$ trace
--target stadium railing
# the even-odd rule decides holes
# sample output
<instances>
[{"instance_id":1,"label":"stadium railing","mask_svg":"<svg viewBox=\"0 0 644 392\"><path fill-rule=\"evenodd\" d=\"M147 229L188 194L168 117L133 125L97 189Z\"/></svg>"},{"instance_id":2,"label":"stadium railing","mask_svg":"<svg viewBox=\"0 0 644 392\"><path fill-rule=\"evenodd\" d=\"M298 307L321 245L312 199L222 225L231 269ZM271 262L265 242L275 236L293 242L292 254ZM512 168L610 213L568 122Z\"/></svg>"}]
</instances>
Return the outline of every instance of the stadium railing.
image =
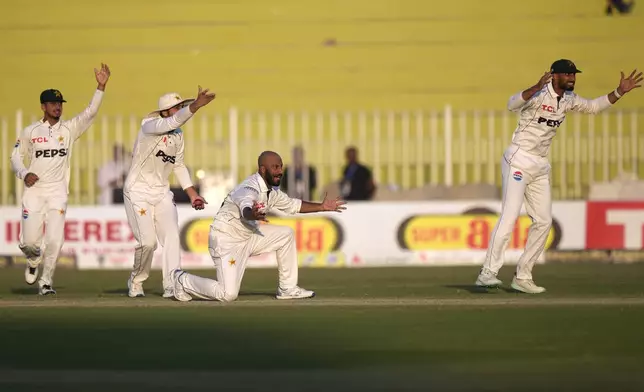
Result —
<instances>
[{"instance_id":1,"label":"stadium railing","mask_svg":"<svg viewBox=\"0 0 644 392\"><path fill-rule=\"evenodd\" d=\"M281 153L287 166L291 160L291 147L301 145L304 149L307 161L317 169L319 188L340 178L344 161L344 150L349 144L358 148L359 160L371 167L378 186L394 189L412 189L430 185L492 184L500 187L500 162L503 151L510 142L516 123L516 115L507 111L478 110L458 111L448 105L441 109L397 111L389 110L333 111L308 112L304 111L276 112L248 111L233 107L224 112L200 113L185 126L186 142L185 161L195 178L215 173L225 173L237 181L254 171L258 154L267 148ZM558 130L550 152L553 169L552 187L554 199L582 199L587 197L590 184L607 182L625 173L637 176L644 172L644 112L643 108L634 110L611 109L596 116L571 113ZM140 124L140 117L131 115L104 116L99 114L91 128L77 141L72 158L70 193L70 204L96 204L100 190L96 182L99 168L112 159L112 145L121 144L131 153ZM14 115L0 116L0 143L4 158L0 167L0 204L5 205L17 204L23 187L12 173L9 158L19 132L27 125L37 119L37 113L26 114L19 109Z\"/></svg>"}]
</instances>

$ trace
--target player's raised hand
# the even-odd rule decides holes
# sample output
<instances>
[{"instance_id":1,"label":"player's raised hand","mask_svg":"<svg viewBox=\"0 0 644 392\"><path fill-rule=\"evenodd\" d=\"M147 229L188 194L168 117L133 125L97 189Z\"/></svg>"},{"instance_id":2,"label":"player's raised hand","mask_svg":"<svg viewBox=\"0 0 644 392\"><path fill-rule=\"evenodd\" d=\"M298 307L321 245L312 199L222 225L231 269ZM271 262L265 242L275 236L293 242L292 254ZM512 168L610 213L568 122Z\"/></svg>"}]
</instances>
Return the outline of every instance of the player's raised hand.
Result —
<instances>
[{"instance_id":1,"label":"player's raised hand","mask_svg":"<svg viewBox=\"0 0 644 392\"><path fill-rule=\"evenodd\" d=\"M346 209L346 201L343 200L339 197L338 197L334 199L327 199L327 195L326 192L323 200L322 203L321 202L323 211L330 211L341 212Z\"/></svg>"},{"instance_id":2,"label":"player's raised hand","mask_svg":"<svg viewBox=\"0 0 644 392\"><path fill-rule=\"evenodd\" d=\"M216 97L215 93L209 93L209 89L202 90L202 86L198 86L198 92L196 100L190 105L196 110L210 103Z\"/></svg>"},{"instance_id":3,"label":"player's raised hand","mask_svg":"<svg viewBox=\"0 0 644 392\"><path fill-rule=\"evenodd\" d=\"M548 83L552 80L552 73L548 71L549 72L545 72L544 74L539 80L537 84L540 90L542 88Z\"/></svg>"},{"instance_id":4,"label":"player's raised hand","mask_svg":"<svg viewBox=\"0 0 644 392\"><path fill-rule=\"evenodd\" d=\"M39 178L36 174L29 172L24 178L24 182L27 187L30 187L34 185L39 179Z\"/></svg>"},{"instance_id":5,"label":"player's raised hand","mask_svg":"<svg viewBox=\"0 0 644 392\"><path fill-rule=\"evenodd\" d=\"M94 70L97 83L98 82L99 86L104 88L106 84L110 77L111 73L109 68L107 64L105 64L101 63L101 68L99 69L94 68Z\"/></svg>"},{"instance_id":6,"label":"player's raised hand","mask_svg":"<svg viewBox=\"0 0 644 392\"><path fill-rule=\"evenodd\" d=\"M644 79L643 72L639 72L636 76L637 69L634 69L627 79L622 71L621 76L620 83L618 89L618 94L622 95L636 88L641 87L641 84Z\"/></svg>"}]
</instances>

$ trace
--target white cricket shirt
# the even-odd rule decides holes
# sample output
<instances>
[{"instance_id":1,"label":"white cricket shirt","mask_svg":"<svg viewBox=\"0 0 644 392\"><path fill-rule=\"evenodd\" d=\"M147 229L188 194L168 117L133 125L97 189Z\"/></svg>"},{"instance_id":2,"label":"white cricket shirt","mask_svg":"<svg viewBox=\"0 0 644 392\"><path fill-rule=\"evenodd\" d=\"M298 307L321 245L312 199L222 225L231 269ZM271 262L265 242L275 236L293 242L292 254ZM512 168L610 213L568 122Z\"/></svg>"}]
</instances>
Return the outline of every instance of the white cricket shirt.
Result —
<instances>
[{"instance_id":1,"label":"white cricket shirt","mask_svg":"<svg viewBox=\"0 0 644 392\"><path fill-rule=\"evenodd\" d=\"M73 144L91 125L102 102L104 91L96 90L87 108L82 112L69 120L61 120L52 126L46 121L40 120L30 125L23 130L15 144L11 158L11 166L17 177L22 180L30 172L35 174L40 178L31 188L55 188L59 187L69 194L70 166ZM24 156L30 157L29 167L24 166Z\"/></svg>"},{"instance_id":2,"label":"white cricket shirt","mask_svg":"<svg viewBox=\"0 0 644 392\"><path fill-rule=\"evenodd\" d=\"M250 221L243 218L242 211L248 207L252 208L254 202L263 203L266 213L274 210L278 210L286 214L293 215L300 211L302 200L296 198L292 198L277 188L269 189L264 180L259 173L255 173L247 178L228 194L217 213L211 226L215 230L229 234L236 237L247 238L254 232L258 231L260 227L260 223L254 220Z\"/></svg>"},{"instance_id":3,"label":"white cricket shirt","mask_svg":"<svg viewBox=\"0 0 644 392\"><path fill-rule=\"evenodd\" d=\"M542 157L547 157L550 146L559 126L563 123L567 112L573 111L591 114L597 113L611 106L607 95L591 100L583 98L573 92L567 91L560 98L552 87L552 83L549 83L527 101L523 100L521 91L509 98L508 109L513 112L520 112L520 119L513 135L512 142L525 152Z\"/></svg>"},{"instance_id":4,"label":"white cricket shirt","mask_svg":"<svg viewBox=\"0 0 644 392\"><path fill-rule=\"evenodd\" d=\"M180 127L188 121L193 114L187 105L172 116L164 118L160 117L147 118L143 120L133 149L131 165L124 185L124 195L134 201L143 201L153 205L161 201L170 189L169 180L170 174L174 173L183 189L193 186L189 172L184 163L184 136Z\"/></svg>"}]
</instances>

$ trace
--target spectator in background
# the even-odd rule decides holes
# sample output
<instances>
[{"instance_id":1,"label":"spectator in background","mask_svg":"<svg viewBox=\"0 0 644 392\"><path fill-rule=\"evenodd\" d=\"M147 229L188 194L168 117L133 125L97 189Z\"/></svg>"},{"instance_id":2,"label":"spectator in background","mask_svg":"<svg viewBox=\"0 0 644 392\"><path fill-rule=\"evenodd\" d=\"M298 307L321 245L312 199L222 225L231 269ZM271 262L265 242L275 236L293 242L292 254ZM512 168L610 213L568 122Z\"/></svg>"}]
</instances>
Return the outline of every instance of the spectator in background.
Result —
<instances>
[{"instance_id":1,"label":"spectator in background","mask_svg":"<svg viewBox=\"0 0 644 392\"><path fill-rule=\"evenodd\" d=\"M314 167L307 164L304 158L304 150L300 145L293 148L292 164L284 169L283 174L285 181L281 181L281 190L286 193L289 197L307 200L312 200L317 184L316 171Z\"/></svg>"},{"instance_id":2,"label":"spectator in background","mask_svg":"<svg viewBox=\"0 0 644 392\"><path fill-rule=\"evenodd\" d=\"M117 144L113 146L113 160L108 162L101 167L98 174L98 184L101 189L101 193L99 197L99 203L102 205L109 205L114 204L113 195L114 189L122 188L130 166L131 160L126 151L123 145Z\"/></svg>"},{"instance_id":3,"label":"spectator in background","mask_svg":"<svg viewBox=\"0 0 644 392\"><path fill-rule=\"evenodd\" d=\"M370 200L374 195L376 187L374 183L371 170L365 166L358 162L356 147L350 147L346 149L345 154L347 160L347 164L344 169L342 179L340 185L341 193L344 200Z\"/></svg>"},{"instance_id":4,"label":"spectator in background","mask_svg":"<svg viewBox=\"0 0 644 392\"><path fill-rule=\"evenodd\" d=\"M606 11L605 11L607 15L612 15L614 10L615 10L621 14L627 14L631 12L635 2L634 0L627 2L624 0L607 0Z\"/></svg>"}]
</instances>

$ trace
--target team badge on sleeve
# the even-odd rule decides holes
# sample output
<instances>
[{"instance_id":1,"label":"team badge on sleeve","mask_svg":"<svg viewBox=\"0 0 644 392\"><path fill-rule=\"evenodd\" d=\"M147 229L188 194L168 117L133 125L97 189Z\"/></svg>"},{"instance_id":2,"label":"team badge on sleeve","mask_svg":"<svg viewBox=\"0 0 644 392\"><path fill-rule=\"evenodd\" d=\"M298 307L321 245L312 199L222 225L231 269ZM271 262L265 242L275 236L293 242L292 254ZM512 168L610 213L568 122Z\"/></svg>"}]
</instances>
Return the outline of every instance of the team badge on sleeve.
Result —
<instances>
[{"instance_id":1,"label":"team badge on sleeve","mask_svg":"<svg viewBox=\"0 0 644 392\"><path fill-rule=\"evenodd\" d=\"M15 142L14 148L18 148L20 144L20 139L17 139L16 144Z\"/></svg>"},{"instance_id":2,"label":"team badge on sleeve","mask_svg":"<svg viewBox=\"0 0 644 392\"><path fill-rule=\"evenodd\" d=\"M29 215L29 213L27 209L23 209L22 214L23 219L27 219Z\"/></svg>"},{"instance_id":3,"label":"team badge on sleeve","mask_svg":"<svg viewBox=\"0 0 644 392\"><path fill-rule=\"evenodd\" d=\"M521 181L523 177L523 175L521 171L515 171L513 174L513 178L517 181Z\"/></svg>"}]
</instances>

